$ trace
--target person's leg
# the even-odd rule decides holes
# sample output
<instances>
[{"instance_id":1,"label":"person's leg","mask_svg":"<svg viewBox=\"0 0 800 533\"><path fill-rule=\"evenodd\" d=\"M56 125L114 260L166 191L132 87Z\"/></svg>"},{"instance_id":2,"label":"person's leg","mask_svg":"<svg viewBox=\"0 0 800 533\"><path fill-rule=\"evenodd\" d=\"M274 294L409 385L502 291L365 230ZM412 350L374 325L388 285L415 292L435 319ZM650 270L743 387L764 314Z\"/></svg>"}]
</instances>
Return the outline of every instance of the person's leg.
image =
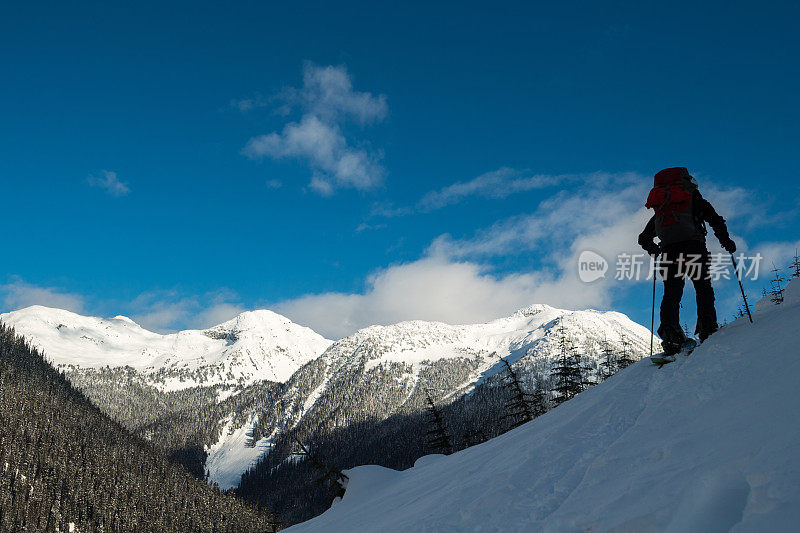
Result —
<instances>
[{"instance_id":1,"label":"person's leg","mask_svg":"<svg viewBox=\"0 0 800 533\"><path fill-rule=\"evenodd\" d=\"M657 333L662 338L662 345L666 353L674 353L678 351L685 337L680 326L679 310L684 287L684 275L679 262L679 253L674 253L665 252L662 256L662 274L664 278L664 295L661 303L660 314L661 323Z\"/></svg>"},{"instance_id":2,"label":"person's leg","mask_svg":"<svg viewBox=\"0 0 800 533\"><path fill-rule=\"evenodd\" d=\"M715 296L710 277L710 254L704 245L698 252L700 256L700 261L701 267L697 276L692 277L693 282L696 295L697 313L697 321L695 333L699 335L701 342L716 331L718 328L715 306Z\"/></svg>"}]
</instances>

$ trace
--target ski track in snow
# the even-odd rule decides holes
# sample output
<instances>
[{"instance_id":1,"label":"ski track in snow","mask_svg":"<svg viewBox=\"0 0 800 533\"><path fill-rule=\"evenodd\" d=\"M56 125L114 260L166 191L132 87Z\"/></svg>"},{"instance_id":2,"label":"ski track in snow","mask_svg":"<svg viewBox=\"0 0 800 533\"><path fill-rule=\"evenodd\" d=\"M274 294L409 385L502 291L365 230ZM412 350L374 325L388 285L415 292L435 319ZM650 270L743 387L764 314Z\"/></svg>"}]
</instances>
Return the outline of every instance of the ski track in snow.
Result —
<instances>
[{"instance_id":1,"label":"ski track in snow","mask_svg":"<svg viewBox=\"0 0 800 533\"><path fill-rule=\"evenodd\" d=\"M449 456L430 456L420 459L414 467L401 473L377 466L362 466L347 472L350 479L344 498L321 516L293 527L289 531L461 532L466 531L596 531L741 532L796 531L800 518L800 414L796 408L796 380L800 370L800 357L794 336L800 317L800 284L796 281L787 288L784 305L774 306L762 302L752 324L740 319L722 329L691 355L658 369L645 359L535 420L493 440Z\"/></svg>"}]
</instances>

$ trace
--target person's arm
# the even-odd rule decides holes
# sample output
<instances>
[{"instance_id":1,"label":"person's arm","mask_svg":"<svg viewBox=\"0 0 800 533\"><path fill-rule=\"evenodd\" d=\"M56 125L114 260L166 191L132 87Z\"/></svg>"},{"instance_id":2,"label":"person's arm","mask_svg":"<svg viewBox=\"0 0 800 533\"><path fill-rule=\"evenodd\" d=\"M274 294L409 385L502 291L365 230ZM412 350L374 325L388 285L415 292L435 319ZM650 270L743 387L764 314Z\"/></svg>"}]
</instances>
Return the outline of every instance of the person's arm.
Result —
<instances>
[{"instance_id":1,"label":"person's arm","mask_svg":"<svg viewBox=\"0 0 800 533\"><path fill-rule=\"evenodd\" d=\"M701 220L707 222L711 227L715 235L725 250L731 253L736 252L736 246L733 240L730 238L725 219L717 213L713 206L697 191L695 200L697 204L698 211L697 212Z\"/></svg>"},{"instance_id":2,"label":"person's arm","mask_svg":"<svg viewBox=\"0 0 800 533\"><path fill-rule=\"evenodd\" d=\"M638 238L638 243L649 255L658 255L660 252L660 246L654 242L656 236L655 225L655 215L648 222L643 231Z\"/></svg>"}]
</instances>

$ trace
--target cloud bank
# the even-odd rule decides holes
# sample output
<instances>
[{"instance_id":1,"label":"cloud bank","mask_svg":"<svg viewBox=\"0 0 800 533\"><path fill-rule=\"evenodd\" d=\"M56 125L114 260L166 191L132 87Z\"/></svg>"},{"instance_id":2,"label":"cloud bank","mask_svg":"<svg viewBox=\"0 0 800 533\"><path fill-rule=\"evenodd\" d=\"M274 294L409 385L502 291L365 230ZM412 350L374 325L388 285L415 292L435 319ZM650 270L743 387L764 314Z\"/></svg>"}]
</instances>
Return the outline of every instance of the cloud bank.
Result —
<instances>
[{"instance_id":1,"label":"cloud bank","mask_svg":"<svg viewBox=\"0 0 800 533\"><path fill-rule=\"evenodd\" d=\"M31 284L18 277L14 276L9 282L0 286L0 297L6 310L14 310L35 305L39 305L64 309L78 313L83 313L85 309L84 299L81 295L70 293L54 287L44 287Z\"/></svg>"},{"instance_id":2,"label":"cloud bank","mask_svg":"<svg viewBox=\"0 0 800 533\"><path fill-rule=\"evenodd\" d=\"M313 171L309 187L318 194L331 195L339 188L351 188L359 190L373 189L382 182L385 172L379 161L379 155L364 148L353 146L343 133L346 123L353 122L362 127L383 120L388 112L385 94L376 96L366 92L358 92L353 89L352 81L345 67L327 66L323 67L308 63L304 68L302 89L286 89L281 97L290 110L296 107L303 111L299 121L287 123L280 132L274 132L250 138L243 150L243 154L252 159L270 158L275 159L291 158L304 162ZM249 101L241 101L237 107L241 109L250 109L253 104Z\"/></svg>"},{"instance_id":3,"label":"cloud bank","mask_svg":"<svg viewBox=\"0 0 800 533\"><path fill-rule=\"evenodd\" d=\"M611 308L616 298L637 287L635 282L615 279L615 258L622 253L634 254L643 253L635 240L652 213L642 207L653 178L634 173L594 173L586 175L563 177L575 185L568 190L559 190L527 215L509 217L462 239L445 234L435 238L420 259L380 269L367 279L363 292L312 294L278 303L275 308L293 320L313 328L330 338L337 338L373 324L388 324L411 319L436 320L455 324L480 322L503 316L534 303L543 303L570 309ZM742 209L739 201L746 192L736 188L725 188L707 184L703 189L706 196L737 227L749 225L756 214L768 211L764 205L749 200L750 207ZM610 269L605 278L589 284L580 281L577 270L578 257L583 250L592 250L609 260ZM764 243L753 248L778 264L786 264L800 242ZM503 173L472 185L441 189L458 192L441 194L436 198L456 198L475 191L490 191L493 187L483 184L518 179L511 174ZM516 256L532 257L535 262L527 269L509 273L497 269L498 259ZM715 238L710 236L709 245L712 250L719 248ZM749 246L738 236L741 250Z\"/></svg>"},{"instance_id":4,"label":"cloud bank","mask_svg":"<svg viewBox=\"0 0 800 533\"><path fill-rule=\"evenodd\" d=\"M560 185L575 178L569 175L541 175L525 176L519 171L507 167L503 167L497 170L486 173L466 182L458 182L438 190L429 192L420 199L417 208L422 211L430 211L457 203L470 196L476 196L497 199L501 199L518 193Z\"/></svg>"}]
</instances>

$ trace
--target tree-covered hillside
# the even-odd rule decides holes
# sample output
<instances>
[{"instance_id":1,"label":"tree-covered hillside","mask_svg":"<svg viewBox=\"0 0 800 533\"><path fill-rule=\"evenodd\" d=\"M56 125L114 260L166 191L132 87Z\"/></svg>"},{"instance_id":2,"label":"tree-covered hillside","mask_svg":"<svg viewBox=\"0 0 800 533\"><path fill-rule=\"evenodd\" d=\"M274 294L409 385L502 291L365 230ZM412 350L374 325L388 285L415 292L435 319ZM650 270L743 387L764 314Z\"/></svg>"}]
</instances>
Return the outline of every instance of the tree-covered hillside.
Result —
<instances>
[{"instance_id":1,"label":"tree-covered hillside","mask_svg":"<svg viewBox=\"0 0 800 533\"><path fill-rule=\"evenodd\" d=\"M167 459L154 446L134 436L103 414L44 360L41 355L11 329L0 324L0 531L68 531L72 528L82 531L270 531L275 529L271 517L229 495L207 486Z\"/></svg>"}]
</instances>

